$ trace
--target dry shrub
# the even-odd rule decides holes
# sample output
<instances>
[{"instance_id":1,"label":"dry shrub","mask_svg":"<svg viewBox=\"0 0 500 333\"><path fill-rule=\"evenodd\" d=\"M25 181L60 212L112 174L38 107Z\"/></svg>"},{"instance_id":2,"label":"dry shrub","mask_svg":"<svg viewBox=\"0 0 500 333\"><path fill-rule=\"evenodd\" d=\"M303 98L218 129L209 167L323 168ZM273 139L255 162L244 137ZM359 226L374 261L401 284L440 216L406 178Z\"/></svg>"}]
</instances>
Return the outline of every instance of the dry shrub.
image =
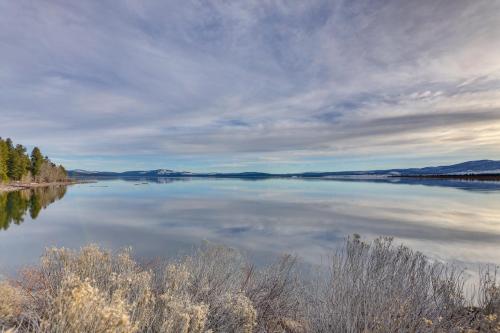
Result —
<instances>
[{"instance_id":1,"label":"dry shrub","mask_svg":"<svg viewBox=\"0 0 500 333\"><path fill-rule=\"evenodd\" d=\"M16 324L21 316L26 299L25 295L20 288L15 287L10 284L6 282L0 282L0 330L4 331L3 330Z\"/></svg>"},{"instance_id":2,"label":"dry shrub","mask_svg":"<svg viewBox=\"0 0 500 333\"><path fill-rule=\"evenodd\" d=\"M252 333L256 324L257 314L250 299L241 293L233 294L228 293L223 300L223 308L226 315L229 331L244 333Z\"/></svg>"},{"instance_id":3,"label":"dry shrub","mask_svg":"<svg viewBox=\"0 0 500 333\"><path fill-rule=\"evenodd\" d=\"M394 246L391 239L381 238L367 244L356 237L347 240L344 248L333 255L330 268L318 273L317 278L302 278L294 256L284 256L275 263L259 269L252 265L234 250L219 246L205 246L192 255L148 269L137 264L132 258L129 249L113 253L91 245L76 251L65 249L48 249L43 256L39 267L22 272L18 288L6 283L0 284L0 329L14 328L21 332L178 332L187 333L232 332L246 333L257 332L301 333L308 332L467 332L500 332L500 289L494 272L488 270L482 275L477 306L473 307L463 298L463 280L459 272L447 266L430 262L426 257L403 246Z\"/></svg>"},{"instance_id":4,"label":"dry shrub","mask_svg":"<svg viewBox=\"0 0 500 333\"><path fill-rule=\"evenodd\" d=\"M296 268L296 259L291 256L285 256L268 267L258 270L244 259L239 252L225 247L208 245L198 250L195 254L184 259L182 263L190 273L185 283L189 293L196 302L200 302L209 306L207 327L215 332L281 332L285 331L284 321L294 322L299 326L297 319L300 318L300 312L299 299L301 295ZM234 305L235 309L228 309L228 301Z\"/></svg>"},{"instance_id":5,"label":"dry shrub","mask_svg":"<svg viewBox=\"0 0 500 333\"><path fill-rule=\"evenodd\" d=\"M365 243L356 237L347 240L345 247L333 256L330 271L321 277L310 289L311 293L307 299L309 323L313 332L379 332L422 331L426 326L424 318L435 321L440 317L447 317L463 305L463 282L461 276L455 270L439 264L433 264L423 255L403 246L394 247L390 238L380 238L371 243Z\"/></svg>"},{"instance_id":6,"label":"dry shrub","mask_svg":"<svg viewBox=\"0 0 500 333\"><path fill-rule=\"evenodd\" d=\"M3 333L15 333L16 331L16 329L15 328L11 328L7 329L0 328L0 332Z\"/></svg>"},{"instance_id":7,"label":"dry shrub","mask_svg":"<svg viewBox=\"0 0 500 333\"><path fill-rule=\"evenodd\" d=\"M257 313L250 299L242 293L232 293L228 292L224 296L212 301L211 307L210 320L211 328L217 332L226 332L249 333L253 332L257 323Z\"/></svg>"},{"instance_id":8,"label":"dry shrub","mask_svg":"<svg viewBox=\"0 0 500 333\"><path fill-rule=\"evenodd\" d=\"M110 298L103 292L92 286L88 280L82 281L75 275L69 273L62 282L57 294L53 299L49 310L41 325L43 332L106 332L121 333L136 332L137 328L131 322L129 315L129 307L118 291Z\"/></svg>"},{"instance_id":9,"label":"dry shrub","mask_svg":"<svg viewBox=\"0 0 500 333\"><path fill-rule=\"evenodd\" d=\"M239 290L241 287L241 282L243 278L243 268L247 265L241 254L233 249L217 245L211 245L207 244L198 250L191 256L184 258L182 263L189 272L189 279L186 285L190 294L198 301L209 304L214 300L222 297L229 291Z\"/></svg>"},{"instance_id":10,"label":"dry shrub","mask_svg":"<svg viewBox=\"0 0 500 333\"><path fill-rule=\"evenodd\" d=\"M500 285L497 284L497 276L498 272L496 268L492 270L489 266L487 269L482 272L481 276L479 301L479 307L483 308L487 314L493 314L500 313Z\"/></svg>"},{"instance_id":11,"label":"dry shrub","mask_svg":"<svg viewBox=\"0 0 500 333\"><path fill-rule=\"evenodd\" d=\"M208 307L202 303L196 304L191 301L187 298L166 293L161 296L163 312L163 318L160 331L167 333L201 333L205 331L206 319L207 319Z\"/></svg>"},{"instance_id":12,"label":"dry shrub","mask_svg":"<svg viewBox=\"0 0 500 333\"><path fill-rule=\"evenodd\" d=\"M178 332L185 333L201 333L205 331L208 311L208 306L200 302L195 302L190 294L188 290L191 274L185 264L170 264L165 268L164 279L164 284L161 296L159 297L160 327L159 331L167 333L174 333Z\"/></svg>"},{"instance_id":13,"label":"dry shrub","mask_svg":"<svg viewBox=\"0 0 500 333\"><path fill-rule=\"evenodd\" d=\"M130 319L137 324L139 329L144 329L153 316L154 296L151 289L151 272L142 270L130 256L130 249L126 249L114 255L108 251L103 250L94 245L90 245L83 248L78 252L62 248L58 249L54 248L48 249L42 257L40 271L52 294L57 294L63 280L70 274L75 276L82 281L91 281L93 287L112 298L116 293L125 300L130 311Z\"/></svg>"},{"instance_id":14,"label":"dry shrub","mask_svg":"<svg viewBox=\"0 0 500 333\"><path fill-rule=\"evenodd\" d=\"M294 332L301 331L299 322L303 322L303 306L302 308L303 288L296 267L296 258L289 255L284 255L273 264L258 271L252 270L254 274L250 274L245 287L245 292L254 305L257 312L258 331L280 332L288 328L289 332L294 327Z\"/></svg>"},{"instance_id":15,"label":"dry shrub","mask_svg":"<svg viewBox=\"0 0 500 333\"><path fill-rule=\"evenodd\" d=\"M185 298L190 298L193 302L205 305L207 309L206 328L218 332L248 332L249 325L253 328L253 319L244 318L245 314L242 307L243 294L240 299L240 304L232 297L227 296L240 294L243 275L243 269L246 264L241 255L235 250L220 246L207 244L190 256L185 258L175 266L169 265L166 270L165 279L167 285L178 284L178 280L183 282L182 290ZM236 306L241 308L228 309L228 301L234 301ZM242 331L243 327L248 328ZM171 267L176 267L175 271ZM177 273L172 274L173 270ZM250 308L253 309L250 303Z\"/></svg>"},{"instance_id":16,"label":"dry shrub","mask_svg":"<svg viewBox=\"0 0 500 333\"><path fill-rule=\"evenodd\" d=\"M126 249L115 254L101 249L94 245L89 245L77 251L53 248L47 249L41 259L40 267L24 270L22 274L21 286L30 295L31 321L25 325L26 331L38 331L59 332L58 328L50 318L56 318L55 315L65 302L69 302L68 309L72 309L76 312L62 312L59 319L70 318L81 323L82 327L94 327L96 319L92 317L93 313L85 314L86 304L90 307L108 304L104 314L112 316L114 309L120 309L128 318L129 324L122 323L112 332L131 329L143 331L147 329L154 316L155 295L151 289L151 272L143 269L130 257L130 250ZM84 303L79 303L70 297L74 291L74 297L80 295ZM83 307L82 311L77 310L79 305ZM121 301L124 307L118 307ZM67 328L69 324L61 326Z\"/></svg>"},{"instance_id":17,"label":"dry shrub","mask_svg":"<svg viewBox=\"0 0 500 333\"><path fill-rule=\"evenodd\" d=\"M471 333L476 332L500 332L500 286L497 282L497 270L487 266L486 269L480 272L480 280L478 294L478 302L477 306L468 306L460 309L453 313L449 318L445 318L442 322L452 322L456 332L467 332ZM443 328L442 323L432 323L432 328Z\"/></svg>"}]
</instances>

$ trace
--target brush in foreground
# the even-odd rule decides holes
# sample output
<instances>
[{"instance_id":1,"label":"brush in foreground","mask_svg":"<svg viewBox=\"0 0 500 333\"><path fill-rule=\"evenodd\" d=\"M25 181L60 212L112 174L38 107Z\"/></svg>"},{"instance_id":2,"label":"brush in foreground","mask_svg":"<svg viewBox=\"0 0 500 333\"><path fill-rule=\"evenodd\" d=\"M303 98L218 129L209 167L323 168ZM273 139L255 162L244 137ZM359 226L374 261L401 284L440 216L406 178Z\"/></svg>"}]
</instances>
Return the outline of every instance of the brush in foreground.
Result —
<instances>
[{"instance_id":1,"label":"brush in foreground","mask_svg":"<svg viewBox=\"0 0 500 333\"><path fill-rule=\"evenodd\" d=\"M213 332L481 332L500 332L500 290L494 274L485 271L478 287L477 306L472 307L464 296L463 279L457 271L447 266L430 262L426 257L403 246L393 246L391 239L380 238L368 244L355 237L346 241L344 248L333 255L329 269L317 272L314 277L301 278L294 257L285 256L272 265L259 269L249 263L236 251L221 246L207 246L180 260L142 266L133 261L128 250L112 253L91 245L76 251L65 249L50 249L45 252L38 267L25 270L18 282L0 283L0 331L21 332L176 332L192 333Z\"/></svg>"}]
</instances>

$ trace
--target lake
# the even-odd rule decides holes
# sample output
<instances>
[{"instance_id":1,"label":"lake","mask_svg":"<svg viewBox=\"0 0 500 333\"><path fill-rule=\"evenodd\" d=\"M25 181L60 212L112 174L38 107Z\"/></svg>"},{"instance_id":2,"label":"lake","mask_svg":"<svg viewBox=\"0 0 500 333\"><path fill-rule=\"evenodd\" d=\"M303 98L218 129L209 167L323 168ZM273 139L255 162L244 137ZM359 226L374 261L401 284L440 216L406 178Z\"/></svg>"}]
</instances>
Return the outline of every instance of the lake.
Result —
<instances>
[{"instance_id":1,"label":"lake","mask_svg":"<svg viewBox=\"0 0 500 333\"><path fill-rule=\"evenodd\" d=\"M188 252L207 241L238 248L258 262L266 262L285 252L296 254L305 262L315 264L325 262L332 250L340 245L345 237L356 233L369 240L381 235L394 236L397 243L403 243L436 259L473 267L478 263L500 263L500 183L426 181L422 183L408 181L402 183L350 181L285 179L250 180L232 179L158 179L153 180L106 180L95 183L0 194L0 272L10 274L22 266L36 262L46 246L60 246L77 248L85 244L94 243L113 249L132 245L137 258L171 257Z\"/></svg>"}]
</instances>

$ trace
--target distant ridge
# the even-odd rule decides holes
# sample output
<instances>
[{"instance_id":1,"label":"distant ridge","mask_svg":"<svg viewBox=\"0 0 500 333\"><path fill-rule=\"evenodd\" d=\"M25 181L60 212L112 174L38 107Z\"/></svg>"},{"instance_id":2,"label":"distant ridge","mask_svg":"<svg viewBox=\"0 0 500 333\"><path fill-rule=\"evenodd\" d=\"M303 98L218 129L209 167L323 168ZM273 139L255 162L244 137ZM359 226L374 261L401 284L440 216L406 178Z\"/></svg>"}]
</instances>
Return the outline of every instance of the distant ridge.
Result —
<instances>
[{"instance_id":1,"label":"distant ridge","mask_svg":"<svg viewBox=\"0 0 500 333\"><path fill-rule=\"evenodd\" d=\"M324 178L347 177L400 177L423 176L447 176L496 175L500 176L500 161L488 160L478 160L476 161L469 161L452 165L420 168L393 169L361 171L321 172L288 173L280 174L276 174L257 172L223 173L196 173L166 169L146 170L136 171L114 172L88 171L79 169L67 171L70 177L80 178L97 177L120 178L176 177L207 177L230 178L272 178L276 177L285 178Z\"/></svg>"}]
</instances>

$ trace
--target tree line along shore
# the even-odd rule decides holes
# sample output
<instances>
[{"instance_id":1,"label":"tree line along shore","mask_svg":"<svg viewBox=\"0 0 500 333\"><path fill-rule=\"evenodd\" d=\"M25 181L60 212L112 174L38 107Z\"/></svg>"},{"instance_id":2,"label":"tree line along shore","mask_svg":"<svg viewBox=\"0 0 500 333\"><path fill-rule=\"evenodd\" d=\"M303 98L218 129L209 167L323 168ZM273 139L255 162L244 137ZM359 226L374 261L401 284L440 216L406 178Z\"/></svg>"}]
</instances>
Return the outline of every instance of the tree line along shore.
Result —
<instances>
[{"instance_id":1,"label":"tree line along shore","mask_svg":"<svg viewBox=\"0 0 500 333\"><path fill-rule=\"evenodd\" d=\"M58 165L54 163L46 156L44 156L38 147L34 147L29 155L25 146L18 144L14 144L10 138L4 139L0 138L0 191L16 190L22 188L29 188L54 183L65 183L69 181L67 171L62 165Z\"/></svg>"}]
</instances>

